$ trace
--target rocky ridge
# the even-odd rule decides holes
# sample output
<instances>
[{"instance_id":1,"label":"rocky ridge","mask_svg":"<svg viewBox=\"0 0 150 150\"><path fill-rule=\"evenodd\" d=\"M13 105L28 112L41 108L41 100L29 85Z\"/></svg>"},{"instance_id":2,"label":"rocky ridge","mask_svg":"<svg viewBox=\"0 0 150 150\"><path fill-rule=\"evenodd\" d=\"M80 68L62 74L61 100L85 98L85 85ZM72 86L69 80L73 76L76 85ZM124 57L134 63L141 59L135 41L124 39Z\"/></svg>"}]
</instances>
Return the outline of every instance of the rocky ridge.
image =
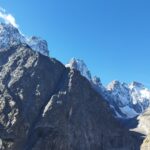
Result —
<instances>
[{"instance_id":1,"label":"rocky ridge","mask_svg":"<svg viewBox=\"0 0 150 150\"><path fill-rule=\"evenodd\" d=\"M83 150L129 150L138 150L139 146L139 141L135 140L135 137L118 123L112 115L108 105L101 95L94 90L88 80L81 76L79 72L73 69L65 68L59 61L45 56L32 50L27 44L19 44L6 49L0 50L0 131L0 142L1 150L42 150L40 149L49 150L78 150L76 149Z\"/></svg>"}]
</instances>

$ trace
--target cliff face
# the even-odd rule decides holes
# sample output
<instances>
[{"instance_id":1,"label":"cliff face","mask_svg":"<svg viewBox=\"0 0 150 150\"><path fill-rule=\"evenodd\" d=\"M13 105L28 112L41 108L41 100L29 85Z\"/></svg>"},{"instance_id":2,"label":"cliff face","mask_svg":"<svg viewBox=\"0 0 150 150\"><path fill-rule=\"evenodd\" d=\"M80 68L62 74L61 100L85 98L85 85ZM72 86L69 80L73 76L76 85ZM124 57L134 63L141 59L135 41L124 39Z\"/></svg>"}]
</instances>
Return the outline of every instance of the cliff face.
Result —
<instances>
[{"instance_id":1,"label":"cliff face","mask_svg":"<svg viewBox=\"0 0 150 150\"><path fill-rule=\"evenodd\" d=\"M79 72L65 67L58 61L31 50L27 45L23 44L16 46L0 51L0 149L3 150L78 150L138 150L139 148L138 142L134 139L132 135L126 130L112 117L112 113L106 102L91 86L91 85L87 79L81 76Z\"/></svg>"}]
</instances>

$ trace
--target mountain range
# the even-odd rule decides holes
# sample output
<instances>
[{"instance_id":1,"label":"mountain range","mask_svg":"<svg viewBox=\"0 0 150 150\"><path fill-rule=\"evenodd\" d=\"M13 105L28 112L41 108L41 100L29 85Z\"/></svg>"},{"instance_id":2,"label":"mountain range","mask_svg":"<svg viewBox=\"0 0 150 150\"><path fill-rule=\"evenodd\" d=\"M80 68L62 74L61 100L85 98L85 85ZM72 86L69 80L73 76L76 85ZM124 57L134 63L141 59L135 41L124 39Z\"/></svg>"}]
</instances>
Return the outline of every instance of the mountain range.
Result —
<instances>
[{"instance_id":1,"label":"mountain range","mask_svg":"<svg viewBox=\"0 0 150 150\"><path fill-rule=\"evenodd\" d=\"M24 35L16 28L10 24L6 24L2 23L0 26L0 149L3 150L85 150L139 150L141 145L141 150L146 150L150 143L149 140L150 129L149 125L150 119L150 90L142 84L137 82L133 82L129 84L117 81L113 81L105 87L101 82L100 78L95 76L93 77L83 60L73 58L68 64L64 65L56 59L49 57L48 45L46 41L36 36L28 37ZM130 124L134 123L134 128L127 128L126 124ZM142 142L146 135L147 137L143 143ZM135 120L138 122L136 126Z\"/></svg>"},{"instance_id":2,"label":"mountain range","mask_svg":"<svg viewBox=\"0 0 150 150\"><path fill-rule=\"evenodd\" d=\"M110 107L114 110L114 114L117 118L121 118L126 119L133 118L144 112L150 105L150 90L143 85L143 84L136 82L135 81L129 84L120 82L115 80L108 84L106 87L102 85L100 78L99 78L95 76L92 79L92 76L88 68L84 62L85 61L81 60L73 58L70 61L66 66L77 70L81 73L81 75L85 77L89 80L91 84L99 93L103 95L110 105Z\"/></svg>"}]
</instances>

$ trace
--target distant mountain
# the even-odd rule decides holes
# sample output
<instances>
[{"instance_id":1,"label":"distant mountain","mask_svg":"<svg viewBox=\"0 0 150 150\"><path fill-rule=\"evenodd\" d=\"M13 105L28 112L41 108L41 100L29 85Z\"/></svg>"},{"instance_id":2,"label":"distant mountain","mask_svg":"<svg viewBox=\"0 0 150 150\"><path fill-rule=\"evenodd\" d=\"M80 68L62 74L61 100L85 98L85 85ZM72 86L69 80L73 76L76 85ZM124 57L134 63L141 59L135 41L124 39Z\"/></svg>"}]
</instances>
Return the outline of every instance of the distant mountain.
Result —
<instances>
[{"instance_id":1,"label":"distant mountain","mask_svg":"<svg viewBox=\"0 0 150 150\"><path fill-rule=\"evenodd\" d=\"M121 83L118 81L113 81L108 85L106 89L107 89L108 93L108 98L110 102L111 105L115 107L114 108L116 111L116 115L117 117L130 118L136 117L138 115L144 112L150 105L150 90L145 87L140 83L136 82L130 83L132 84Z\"/></svg>"},{"instance_id":2,"label":"distant mountain","mask_svg":"<svg viewBox=\"0 0 150 150\"><path fill-rule=\"evenodd\" d=\"M27 37L25 36L21 33L20 32L17 28L10 24L1 23L0 26L0 49L7 49L13 45L22 44L20 43L25 43L29 45L32 49L41 53L44 55L49 56L49 52L47 42L44 40L38 37L32 36L34 37Z\"/></svg>"},{"instance_id":3,"label":"distant mountain","mask_svg":"<svg viewBox=\"0 0 150 150\"><path fill-rule=\"evenodd\" d=\"M150 90L140 83L136 82L132 82L131 84L123 83L122 83L118 81L113 81L106 87L103 86L100 80L100 78L96 77L92 78L92 76L88 68L84 62L83 60L75 59L75 58L71 60L66 66L72 68L77 69L81 74L82 75L88 79L92 85L99 93L103 95L103 96L108 102L110 106L114 112L114 115L118 118L122 118L126 119L133 118L144 112L150 105Z\"/></svg>"}]
</instances>

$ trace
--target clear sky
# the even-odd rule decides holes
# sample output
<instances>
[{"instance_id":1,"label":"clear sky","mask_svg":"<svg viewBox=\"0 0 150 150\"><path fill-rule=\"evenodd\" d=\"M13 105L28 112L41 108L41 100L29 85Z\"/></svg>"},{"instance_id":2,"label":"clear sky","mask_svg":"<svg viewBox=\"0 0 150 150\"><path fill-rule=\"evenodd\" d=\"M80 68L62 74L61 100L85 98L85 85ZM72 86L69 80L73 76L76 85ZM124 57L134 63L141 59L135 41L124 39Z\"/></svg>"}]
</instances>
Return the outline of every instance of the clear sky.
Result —
<instances>
[{"instance_id":1,"label":"clear sky","mask_svg":"<svg viewBox=\"0 0 150 150\"><path fill-rule=\"evenodd\" d=\"M68 62L70 58L74 57L82 59L86 62L93 75L100 76L103 83L105 84L115 79L126 82L137 81L141 82L150 87L150 15L150 0L0 0L0 6L7 10L9 12L15 17L20 29L24 34L31 35L37 35L42 37L48 41L50 53L51 56L55 57L64 63Z\"/></svg>"}]
</instances>

